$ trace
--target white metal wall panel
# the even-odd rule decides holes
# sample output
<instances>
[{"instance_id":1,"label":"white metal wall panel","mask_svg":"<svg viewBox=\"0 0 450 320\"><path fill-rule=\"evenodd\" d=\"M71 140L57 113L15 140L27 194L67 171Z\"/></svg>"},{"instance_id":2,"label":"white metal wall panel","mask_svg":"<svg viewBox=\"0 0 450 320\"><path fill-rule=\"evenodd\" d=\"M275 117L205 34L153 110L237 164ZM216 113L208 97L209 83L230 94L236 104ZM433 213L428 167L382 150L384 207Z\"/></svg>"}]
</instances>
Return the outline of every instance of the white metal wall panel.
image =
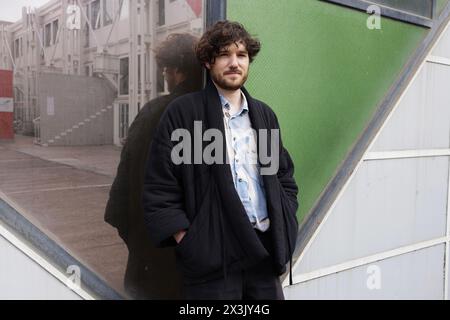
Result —
<instances>
[{"instance_id":1,"label":"white metal wall panel","mask_svg":"<svg viewBox=\"0 0 450 320\"><path fill-rule=\"evenodd\" d=\"M311 299L443 299L444 288L443 284L444 244L427 248L373 263L326 276L288 287L284 289L286 299L298 300Z\"/></svg>"},{"instance_id":2,"label":"white metal wall panel","mask_svg":"<svg viewBox=\"0 0 450 320\"><path fill-rule=\"evenodd\" d=\"M450 148L450 29L448 25L446 30L433 51L408 87L363 159L321 223L294 267L294 285L285 288L286 297L292 299L442 299L450 295L449 260L445 253L445 244L449 244L450 222L449 178ZM382 278L382 288L370 290L367 285L369 265L379 270Z\"/></svg>"},{"instance_id":3,"label":"white metal wall panel","mask_svg":"<svg viewBox=\"0 0 450 320\"><path fill-rule=\"evenodd\" d=\"M444 57L448 59L450 59L450 27L447 26L447 27L440 40L430 55Z\"/></svg>"},{"instance_id":4,"label":"white metal wall panel","mask_svg":"<svg viewBox=\"0 0 450 320\"><path fill-rule=\"evenodd\" d=\"M56 278L4 238L0 235L0 300L13 299L22 299L26 300L30 299L49 300L81 300L81 297L74 292L67 286Z\"/></svg>"},{"instance_id":5,"label":"white metal wall panel","mask_svg":"<svg viewBox=\"0 0 450 320\"><path fill-rule=\"evenodd\" d=\"M403 150L424 149L441 149L450 147L450 91L448 87L450 76L450 67L445 65L430 63L426 63L394 112L391 118L375 142L371 151Z\"/></svg>"},{"instance_id":6,"label":"white metal wall panel","mask_svg":"<svg viewBox=\"0 0 450 320\"><path fill-rule=\"evenodd\" d=\"M447 280L446 278L447 284L447 295L446 299L449 300L450 300L450 277L447 273ZM449 255L450 253L450 248L447 248L446 251L446 255ZM446 265L446 269L448 273L450 270L450 266ZM446 261L446 263L447 265L450 260L450 259L447 258ZM449 244L447 241L447 246L449 246ZM445 282L445 279L444 280Z\"/></svg>"},{"instance_id":7,"label":"white metal wall panel","mask_svg":"<svg viewBox=\"0 0 450 320\"><path fill-rule=\"evenodd\" d=\"M347 188L330 213L326 221L322 222L321 228L295 269L296 275L363 257L399 247L445 236L446 229L447 186L449 162L448 157L402 159L366 161L362 165Z\"/></svg>"}]
</instances>

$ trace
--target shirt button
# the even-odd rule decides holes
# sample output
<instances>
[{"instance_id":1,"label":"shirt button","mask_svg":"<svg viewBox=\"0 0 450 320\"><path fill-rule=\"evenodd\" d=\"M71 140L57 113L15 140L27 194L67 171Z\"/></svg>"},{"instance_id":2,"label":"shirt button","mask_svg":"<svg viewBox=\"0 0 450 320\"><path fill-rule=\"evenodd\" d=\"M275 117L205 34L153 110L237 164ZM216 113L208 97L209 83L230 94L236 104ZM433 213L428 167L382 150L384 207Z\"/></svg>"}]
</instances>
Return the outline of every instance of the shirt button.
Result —
<instances>
[{"instance_id":1,"label":"shirt button","mask_svg":"<svg viewBox=\"0 0 450 320\"><path fill-rule=\"evenodd\" d=\"M243 181L242 178L239 178L238 181L241 182Z\"/></svg>"}]
</instances>

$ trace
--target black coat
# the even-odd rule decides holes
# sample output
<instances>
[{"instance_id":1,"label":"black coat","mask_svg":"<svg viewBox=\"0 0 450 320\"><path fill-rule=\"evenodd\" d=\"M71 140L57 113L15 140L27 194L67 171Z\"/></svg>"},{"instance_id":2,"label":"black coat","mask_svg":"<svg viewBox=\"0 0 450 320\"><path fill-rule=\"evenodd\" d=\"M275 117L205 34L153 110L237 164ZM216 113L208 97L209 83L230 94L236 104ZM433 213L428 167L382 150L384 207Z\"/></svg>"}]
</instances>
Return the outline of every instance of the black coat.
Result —
<instances>
[{"instance_id":1,"label":"black coat","mask_svg":"<svg viewBox=\"0 0 450 320\"><path fill-rule=\"evenodd\" d=\"M175 165L171 160L171 151L176 142L171 142L171 133L178 128L187 129L194 138L194 121L203 121L203 131L212 128L220 130L225 138L222 108L217 90L210 80L204 90L179 97L170 104L163 115L154 136L145 174L143 200L145 222L152 240L159 247L174 246L178 263L186 283L196 283L226 275L228 271L249 268L270 255L267 249L262 245L249 220L234 186L229 164L185 164ZM269 217L271 222L269 231L272 239L272 252L271 256L276 271L280 275L286 271L286 264L291 259L296 240L298 228L296 213L298 207L297 198L298 189L293 176L294 170L293 163L287 151L283 148L280 137L280 148L272 152L279 152L279 171L273 175L263 175ZM279 125L275 114L266 104L251 97L243 87L248 103L250 120L254 129L279 129ZM189 229L180 243L176 244L173 235L181 229ZM227 151L224 138L223 151L224 158ZM204 141L203 148L210 143Z\"/></svg>"},{"instance_id":2,"label":"black coat","mask_svg":"<svg viewBox=\"0 0 450 320\"><path fill-rule=\"evenodd\" d=\"M141 110L129 128L127 139L121 153L121 157L116 176L111 188L105 212L105 221L118 229L119 234L126 244L129 251L127 267L125 277L125 288L131 297L139 299L165 299L181 297L181 279L175 265L175 259L173 248L160 249L155 247L151 242L144 224L142 201L142 195L145 167L151 141L155 130L162 114L170 102L181 95L194 91L188 83L180 83L171 94L154 99L146 104ZM167 283L166 278L172 278L171 282Z\"/></svg>"}]
</instances>

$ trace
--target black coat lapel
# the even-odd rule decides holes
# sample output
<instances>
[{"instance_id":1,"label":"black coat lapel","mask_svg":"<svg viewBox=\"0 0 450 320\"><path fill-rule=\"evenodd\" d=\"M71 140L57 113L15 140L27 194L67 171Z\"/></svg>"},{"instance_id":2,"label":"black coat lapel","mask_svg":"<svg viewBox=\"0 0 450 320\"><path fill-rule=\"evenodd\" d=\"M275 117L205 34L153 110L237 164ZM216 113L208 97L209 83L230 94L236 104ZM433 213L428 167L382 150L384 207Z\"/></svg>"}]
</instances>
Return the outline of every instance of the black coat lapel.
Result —
<instances>
[{"instance_id":1,"label":"black coat lapel","mask_svg":"<svg viewBox=\"0 0 450 320\"><path fill-rule=\"evenodd\" d=\"M267 129L267 138L266 153L268 149L271 154L276 153L280 154L278 150L271 150L271 134L270 129L272 129L268 123L268 120L264 116L262 107L259 102L253 99L245 88L241 88L246 96L249 106L249 116L253 127L256 131L257 136L256 138L258 157L258 161L261 168L270 166L270 164L261 165L260 158L261 152L259 143L260 139L260 129ZM268 211L271 221L274 221L274 215L280 210L279 205L280 198L279 195L279 184L277 180L277 174L273 175L262 175Z\"/></svg>"}]
</instances>

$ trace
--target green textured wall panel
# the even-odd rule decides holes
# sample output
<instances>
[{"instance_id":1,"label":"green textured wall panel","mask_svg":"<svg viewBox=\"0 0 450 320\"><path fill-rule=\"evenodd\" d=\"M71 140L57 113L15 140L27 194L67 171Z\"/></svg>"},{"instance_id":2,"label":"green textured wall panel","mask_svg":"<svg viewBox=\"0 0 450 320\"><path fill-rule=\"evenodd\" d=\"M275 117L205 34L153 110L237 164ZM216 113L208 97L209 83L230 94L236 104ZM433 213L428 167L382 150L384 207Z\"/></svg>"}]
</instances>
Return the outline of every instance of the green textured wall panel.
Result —
<instances>
[{"instance_id":1,"label":"green textured wall panel","mask_svg":"<svg viewBox=\"0 0 450 320\"><path fill-rule=\"evenodd\" d=\"M448 2L448 0L436 0L436 8L437 14L440 14L445 6Z\"/></svg>"},{"instance_id":2,"label":"green textured wall panel","mask_svg":"<svg viewBox=\"0 0 450 320\"><path fill-rule=\"evenodd\" d=\"M368 15L363 12L316 0L227 0L227 19L241 22L253 34L259 37L262 43L262 51L251 67L250 76L246 86L254 96L268 103L276 112L280 121L283 139L296 164L296 178L300 188L299 200L300 204L299 217L300 221L312 207L366 126L378 104L388 91L407 60L413 53L428 29L382 17L381 30L369 30L366 26Z\"/></svg>"}]
</instances>

